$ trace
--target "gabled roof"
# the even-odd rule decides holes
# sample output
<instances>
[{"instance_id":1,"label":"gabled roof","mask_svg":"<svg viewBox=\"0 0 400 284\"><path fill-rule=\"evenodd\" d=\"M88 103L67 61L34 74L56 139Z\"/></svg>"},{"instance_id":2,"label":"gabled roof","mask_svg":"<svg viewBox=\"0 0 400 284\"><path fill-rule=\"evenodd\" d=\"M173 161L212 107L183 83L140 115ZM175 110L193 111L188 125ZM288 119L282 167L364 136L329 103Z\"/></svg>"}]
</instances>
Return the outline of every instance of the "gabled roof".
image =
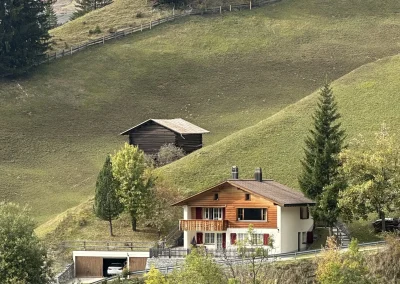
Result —
<instances>
[{"instance_id":1,"label":"gabled roof","mask_svg":"<svg viewBox=\"0 0 400 284\"><path fill-rule=\"evenodd\" d=\"M143 122L119 134L121 135L125 135L127 134L136 128L142 125L151 121L152 121L170 130L179 134L201 134L208 133L210 132L206 130L187 121L183 119L179 118L174 118L176 119L150 119Z\"/></svg>"},{"instance_id":2,"label":"gabled roof","mask_svg":"<svg viewBox=\"0 0 400 284\"><path fill-rule=\"evenodd\" d=\"M311 205L315 205L314 201L305 197L302 193L272 180L264 180L261 182L255 180L231 179L233 180L228 180L211 188L189 197L174 204L172 206L184 205L191 200L195 200L197 196L201 195L218 187L225 184L229 184L242 190L250 193L258 195L258 196L269 200L280 206L287 207L292 206Z\"/></svg>"}]
</instances>

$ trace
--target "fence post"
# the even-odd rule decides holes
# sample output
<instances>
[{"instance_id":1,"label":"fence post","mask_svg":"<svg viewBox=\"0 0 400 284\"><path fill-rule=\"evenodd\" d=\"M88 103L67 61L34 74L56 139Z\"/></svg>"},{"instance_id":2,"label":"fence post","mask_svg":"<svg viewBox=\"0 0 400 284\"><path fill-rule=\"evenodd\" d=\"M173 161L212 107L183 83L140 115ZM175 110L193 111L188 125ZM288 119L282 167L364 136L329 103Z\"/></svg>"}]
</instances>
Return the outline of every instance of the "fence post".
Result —
<instances>
[{"instance_id":1,"label":"fence post","mask_svg":"<svg viewBox=\"0 0 400 284\"><path fill-rule=\"evenodd\" d=\"M150 21L150 31L152 27L152 21Z\"/></svg>"},{"instance_id":2,"label":"fence post","mask_svg":"<svg viewBox=\"0 0 400 284\"><path fill-rule=\"evenodd\" d=\"M70 48L70 55L72 55L72 45Z\"/></svg>"},{"instance_id":3,"label":"fence post","mask_svg":"<svg viewBox=\"0 0 400 284\"><path fill-rule=\"evenodd\" d=\"M171 258L171 247L169 250L169 258Z\"/></svg>"},{"instance_id":4,"label":"fence post","mask_svg":"<svg viewBox=\"0 0 400 284\"><path fill-rule=\"evenodd\" d=\"M48 52L47 57L47 61L49 62L50 61L50 57Z\"/></svg>"},{"instance_id":5,"label":"fence post","mask_svg":"<svg viewBox=\"0 0 400 284\"><path fill-rule=\"evenodd\" d=\"M175 16L175 11L174 8L176 7L173 7L173 16Z\"/></svg>"},{"instance_id":6,"label":"fence post","mask_svg":"<svg viewBox=\"0 0 400 284\"><path fill-rule=\"evenodd\" d=\"M231 13L232 9L232 5L229 6L229 10Z\"/></svg>"},{"instance_id":7,"label":"fence post","mask_svg":"<svg viewBox=\"0 0 400 284\"><path fill-rule=\"evenodd\" d=\"M84 249L86 252L86 241L83 241Z\"/></svg>"},{"instance_id":8,"label":"fence post","mask_svg":"<svg viewBox=\"0 0 400 284\"><path fill-rule=\"evenodd\" d=\"M250 11L252 8L252 3L251 0L249 5Z\"/></svg>"},{"instance_id":9,"label":"fence post","mask_svg":"<svg viewBox=\"0 0 400 284\"><path fill-rule=\"evenodd\" d=\"M222 14L222 6L220 6L220 10L219 8L220 11L220 14Z\"/></svg>"},{"instance_id":10,"label":"fence post","mask_svg":"<svg viewBox=\"0 0 400 284\"><path fill-rule=\"evenodd\" d=\"M102 41L104 45L105 42L105 36L103 36L103 40Z\"/></svg>"},{"instance_id":11,"label":"fence post","mask_svg":"<svg viewBox=\"0 0 400 284\"><path fill-rule=\"evenodd\" d=\"M62 58L64 56L65 50L63 48L62 54Z\"/></svg>"}]
</instances>

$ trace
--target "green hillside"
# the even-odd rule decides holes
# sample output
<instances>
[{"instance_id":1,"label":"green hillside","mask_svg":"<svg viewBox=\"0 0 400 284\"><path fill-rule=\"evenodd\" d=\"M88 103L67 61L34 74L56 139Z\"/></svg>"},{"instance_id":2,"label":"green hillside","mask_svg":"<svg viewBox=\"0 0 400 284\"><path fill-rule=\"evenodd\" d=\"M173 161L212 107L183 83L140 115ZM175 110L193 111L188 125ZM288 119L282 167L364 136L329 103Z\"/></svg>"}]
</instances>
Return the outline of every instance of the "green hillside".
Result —
<instances>
[{"instance_id":1,"label":"green hillside","mask_svg":"<svg viewBox=\"0 0 400 284\"><path fill-rule=\"evenodd\" d=\"M262 166L264 177L271 178L298 189L297 179L300 169L300 160L303 156L304 139L312 125L311 115L316 107L317 91L296 103L285 108L281 111L265 120L253 126L237 132L220 141L178 161L159 169L157 173L171 186L186 192L198 191L230 177L230 166L238 165L241 178L252 178L255 167ZM400 86L399 74L400 66L400 54L365 65L336 80L332 85L342 117L342 124L347 134L347 140L349 141L361 134L366 138L372 138L375 133L379 131L381 123L386 123L391 131L400 135L400 98L399 94Z\"/></svg>"},{"instance_id":2,"label":"green hillside","mask_svg":"<svg viewBox=\"0 0 400 284\"><path fill-rule=\"evenodd\" d=\"M9 81L0 81L0 193L5 199L30 204L40 223L92 196L96 177L106 154L121 146L126 137L119 137L118 133L148 118L168 118L181 117L212 131L205 138L205 144L210 145L234 132L259 122L311 93L323 83L326 76L331 80L337 79L357 67L380 58L398 53L400 33L400 1L340 1L299 0L287 1L255 10L231 13L222 16L192 17L158 27L150 31L102 46L89 49L51 64L41 66L30 77ZM218 149L220 160L205 158L211 147L177 163L183 167L173 173L172 185L180 185L178 176L186 177L189 170L192 178L185 187L195 190L207 183L223 178L233 163L241 166L242 173L251 171L257 164L264 167L269 176L294 185L294 177L283 179L288 173L285 166L275 167L270 164L273 150L278 153L279 148L258 153L251 147L241 148L240 141L229 140L238 146ZM299 147L299 142L279 157L297 167L299 161L289 153ZM228 157L257 157L265 163L254 161L227 160L221 156ZM283 125L276 124L268 131L285 130L292 125L285 121ZM206 180L195 174L218 166L218 172L208 172ZM251 133L266 141L265 132ZM276 122L282 113L270 119ZM248 138L249 145L257 139ZM212 161L212 168L206 161Z\"/></svg>"}]
</instances>

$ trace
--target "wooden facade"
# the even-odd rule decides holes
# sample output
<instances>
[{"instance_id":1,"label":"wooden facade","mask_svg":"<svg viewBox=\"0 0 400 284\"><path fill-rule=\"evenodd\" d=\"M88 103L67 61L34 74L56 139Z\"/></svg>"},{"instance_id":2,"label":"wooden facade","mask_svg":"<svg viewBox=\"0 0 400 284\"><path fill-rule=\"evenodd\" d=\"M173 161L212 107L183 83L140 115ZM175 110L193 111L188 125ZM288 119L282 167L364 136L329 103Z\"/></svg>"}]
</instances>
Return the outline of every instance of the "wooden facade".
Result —
<instances>
[{"instance_id":1,"label":"wooden facade","mask_svg":"<svg viewBox=\"0 0 400 284\"><path fill-rule=\"evenodd\" d=\"M246 200L246 195L248 193L229 184L223 184L210 191L207 191L197 196L195 200L188 201L187 205L190 207L191 213L191 219L199 219L199 215L196 208L210 208L221 207L225 208L224 219L226 222L226 228L248 228L249 224L253 224L254 228L270 228L272 229L277 228L277 205L266 199L250 193L250 200ZM238 208L267 208L267 220L263 221L250 221L238 220L237 211ZM214 200L216 194L218 194L218 200Z\"/></svg>"},{"instance_id":2,"label":"wooden facade","mask_svg":"<svg viewBox=\"0 0 400 284\"><path fill-rule=\"evenodd\" d=\"M145 270L146 267L147 257L130 257L129 260L129 271L131 272Z\"/></svg>"},{"instance_id":3,"label":"wooden facade","mask_svg":"<svg viewBox=\"0 0 400 284\"><path fill-rule=\"evenodd\" d=\"M133 129L124 134L129 134L129 144L138 146L142 150L147 154L153 155L158 153L160 147L166 144L173 144L178 147L182 148L186 154L192 153L192 152L201 148L203 143L202 138L202 134L180 134L162 126L151 120L144 123Z\"/></svg>"},{"instance_id":4,"label":"wooden facade","mask_svg":"<svg viewBox=\"0 0 400 284\"><path fill-rule=\"evenodd\" d=\"M77 256L75 260L76 276L77 277L103 277L103 258L101 257L78 256Z\"/></svg>"}]
</instances>

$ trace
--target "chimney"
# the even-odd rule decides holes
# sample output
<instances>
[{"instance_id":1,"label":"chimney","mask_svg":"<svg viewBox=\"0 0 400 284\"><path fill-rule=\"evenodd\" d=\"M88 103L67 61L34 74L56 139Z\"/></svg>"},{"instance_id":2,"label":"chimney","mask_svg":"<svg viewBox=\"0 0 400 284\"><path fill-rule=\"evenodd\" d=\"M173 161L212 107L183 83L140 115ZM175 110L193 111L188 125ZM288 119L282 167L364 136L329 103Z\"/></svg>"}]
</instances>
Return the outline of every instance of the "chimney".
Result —
<instances>
[{"instance_id":1,"label":"chimney","mask_svg":"<svg viewBox=\"0 0 400 284\"><path fill-rule=\"evenodd\" d=\"M256 181L262 182L262 169L258 167L258 168L255 169L254 177Z\"/></svg>"},{"instance_id":2,"label":"chimney","mask_svg":"<svg viewBox=\"0 0 400 284\"><path fill-rule=\"evenodd\" d=\"M239 171L237 166L233 166L232 169L232 179L239 179Z\"/></svg>"}]
</instances>

